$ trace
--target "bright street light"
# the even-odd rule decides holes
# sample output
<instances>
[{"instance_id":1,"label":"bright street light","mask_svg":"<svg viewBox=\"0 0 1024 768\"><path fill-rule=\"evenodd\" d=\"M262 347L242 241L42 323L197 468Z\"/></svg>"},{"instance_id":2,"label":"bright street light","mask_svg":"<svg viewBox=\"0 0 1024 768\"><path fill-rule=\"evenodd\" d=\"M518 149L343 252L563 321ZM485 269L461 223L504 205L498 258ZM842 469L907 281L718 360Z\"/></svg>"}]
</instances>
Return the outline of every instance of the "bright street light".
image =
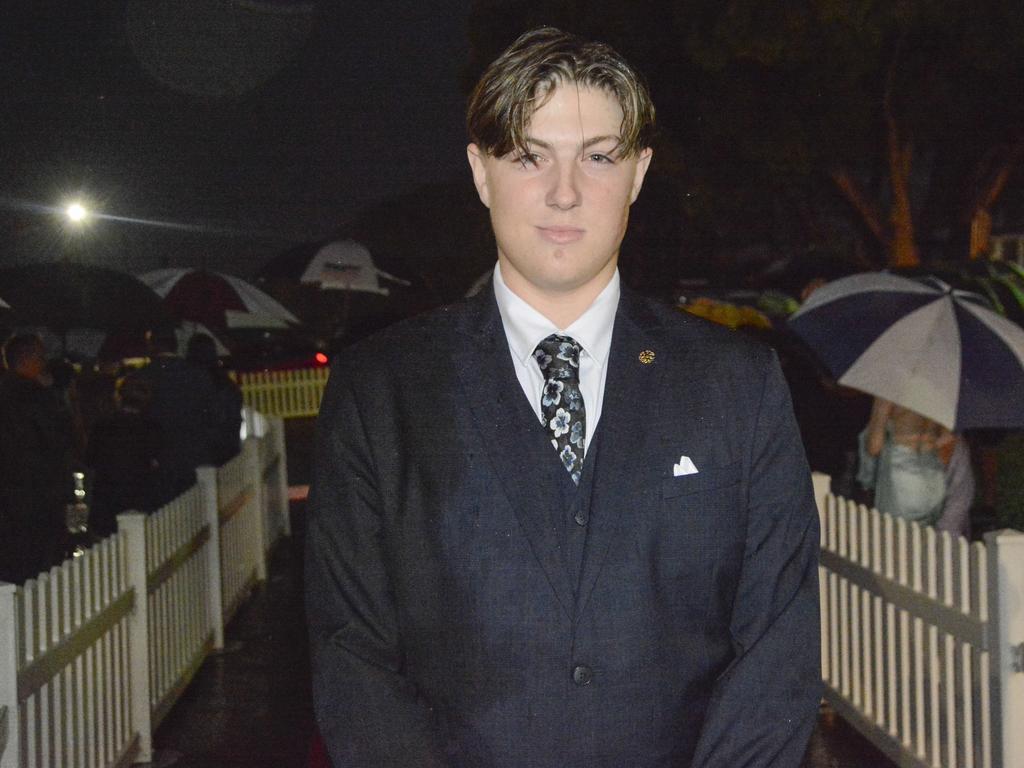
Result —
<instances>
[{"instance_id":1,"label":"bright street light","mask_svg":"<svg viewBox=\"0 0 1024 768\"><path fill-rule=\"evenodd\" d=\"M79 224L85 221L89 217L89 212L85 206L79 202L73 202L66 207L65 214L72 223Z\"/></svg>"}]
</instances>

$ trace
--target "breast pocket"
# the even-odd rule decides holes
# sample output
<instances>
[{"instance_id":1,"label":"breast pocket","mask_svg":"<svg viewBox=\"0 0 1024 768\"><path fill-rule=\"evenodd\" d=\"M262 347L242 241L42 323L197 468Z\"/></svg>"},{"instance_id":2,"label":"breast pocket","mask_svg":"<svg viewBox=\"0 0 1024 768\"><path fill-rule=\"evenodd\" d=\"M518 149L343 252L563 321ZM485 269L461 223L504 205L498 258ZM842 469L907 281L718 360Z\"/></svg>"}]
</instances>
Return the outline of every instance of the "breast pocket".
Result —
<instances>
[{"instance_id":1,"label":"breast pocket","mask_svg":"<svg viewBox=\"0 0 1024 768\"><path fill-rule=\"evenodd\" d=\"M729 464L716 467L708 466L693 474L663 479L661 497L657 517L657 526L663 537L677 546L679 551L695 551L712 557L733 537L742 535L741 529L742 510L740 461Z\"/></svg>"},{"instance_id":2,"label":"breast pocket","mask_svg":"<svg viewBox=\"0 0 1024 768\"><path fill-rule=\"evenodd\" d=\"M697 607L704 611L719 601L728 575L733 569L729 561L743 535L741 490L742 468L739 461L726 465L700 467L697 473L676 477L662 478L661 495L650 525L640 536L642 556L650 558L649 568L659 584L659 591L667 605Z\"/></svg>"},{"instance_id":3,"label":"breast pocket","mask_svg":"<svg viewBox=\"0 0 1024 768\"><path fill-rule=\"evenodd\" d=\"M726 493L731 487L739 485L741 478L741 463L737 461L730 464L717 467L707 467L695 473L674 477L664 478L662 482L662 499L667 500L679 497L716 491Z\"/></svg>"}]
</instances>

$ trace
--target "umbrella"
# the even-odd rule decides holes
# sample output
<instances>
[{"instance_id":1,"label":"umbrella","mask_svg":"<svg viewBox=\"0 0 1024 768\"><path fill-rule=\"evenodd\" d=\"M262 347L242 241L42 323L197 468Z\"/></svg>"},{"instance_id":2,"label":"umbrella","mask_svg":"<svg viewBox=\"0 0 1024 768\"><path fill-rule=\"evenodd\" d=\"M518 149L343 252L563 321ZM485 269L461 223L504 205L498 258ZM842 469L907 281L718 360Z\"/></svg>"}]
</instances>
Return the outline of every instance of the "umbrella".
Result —
<instances>
[{"instance_id":1,"label":"umbrella","mask_svg":"<svg viewBox=\"0 0 1024 768\"><path fill-rule=\"evenodd\" d=\"M387 296L390 292L388 288L380 284L380 277L407 287L409 282L388 273L376 267L369 251L366 247L352 240L342 240L329 243L318 250L309 263L300 278L300 282L317 284L324 290L362 291Z\"/></svg>"},{"instance_id":2,"label":"umbrella","mask_svg":"<svg viewBox=\"0 0 1024 768\"><path fill-rule=\"evenodd\" d=\"M237 328L276 328L300 321L282 305L259 289L240 278L216 272L187 268L157 270L140 275L140 279L162 297L164 304L173 316L179 319L200 323L212 329Z\"/></svg>"},{"instance_id":3,"label":"umbrella","mask_svg":"<svg viewBox=\"0 0 1024 768\"><path fill-rule=\"evenodd\" d=\"M991 308L1018 324L1024 325L1024 268L1012 262L979 259L967 262L940 262L930 265L927 272L918 267L898 273L908 277L935 276L956 288L974 292L984 296Z\"/></svg>"},{"instance_id":4,"label":"umbrella","mask_svg":"<svg viewBox=\"0 0 1024 768\"><path fill-rule=\"evenodd\" d=\"M938 279L915 280L884 273L868 273L840 279L817 290L790 320L789 327L813 349L839 383L897 403L956 431L972 428L1007 428L1024 426L1024 328L982 306L979 296L953 289Z\"/></svg>"},{"instance_id":5,"label":"umbrella","mask_svg":"<svg viewBox=\"0 0 1024 768\"><path fill-rule=\"evenodd\" d=\"M157 295L132 275L104 267L66 262L50 262L0 268L0 292L13 308L10 312L16 325L44 327L60 335L67 335L78 329L130 332L172 327L173 323Z\"/></svg>"}]
</instances>

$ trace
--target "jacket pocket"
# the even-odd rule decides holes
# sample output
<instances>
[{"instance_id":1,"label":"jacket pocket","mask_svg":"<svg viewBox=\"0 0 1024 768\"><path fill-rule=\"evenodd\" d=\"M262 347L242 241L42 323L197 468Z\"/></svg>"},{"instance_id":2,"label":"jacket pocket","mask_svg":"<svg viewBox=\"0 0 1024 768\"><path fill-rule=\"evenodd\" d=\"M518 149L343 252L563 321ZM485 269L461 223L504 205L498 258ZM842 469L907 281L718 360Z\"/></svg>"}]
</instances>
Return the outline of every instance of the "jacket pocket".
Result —
<instances>
[{"instance_id":1,"label":"jacket pocket","mask_svg":"<svg viewBox=\"0 0 1024 768\"><path fill-rule=\"evenodd\" d=\"M662 479L662 498L666 499L728 487L738 484L741 479L741 462L736 461L726 465L715 467L698 468L698 472L677 477L670 477Z\"/></svg>"}]
</instances>

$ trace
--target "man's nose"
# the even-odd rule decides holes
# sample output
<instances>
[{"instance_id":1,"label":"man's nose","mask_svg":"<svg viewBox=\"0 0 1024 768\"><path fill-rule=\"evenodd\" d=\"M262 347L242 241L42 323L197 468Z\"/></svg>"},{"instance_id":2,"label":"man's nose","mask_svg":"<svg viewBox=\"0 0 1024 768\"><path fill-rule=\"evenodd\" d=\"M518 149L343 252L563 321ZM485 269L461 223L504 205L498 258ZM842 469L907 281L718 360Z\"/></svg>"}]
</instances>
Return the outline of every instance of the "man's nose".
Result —
<instances>
[{"instance_id":1,"label":"man's nose","mask_svg":"<svg viewBox=\"0 0 1024 768\"><path fill-rule=\"evenodd\" d=\"M575 163L561 163L552 168L552 179L547 198L547 205L563 210L568 210L580 205L580 188L578 176L578 170Z\"/></svg>"}]
</instances>

